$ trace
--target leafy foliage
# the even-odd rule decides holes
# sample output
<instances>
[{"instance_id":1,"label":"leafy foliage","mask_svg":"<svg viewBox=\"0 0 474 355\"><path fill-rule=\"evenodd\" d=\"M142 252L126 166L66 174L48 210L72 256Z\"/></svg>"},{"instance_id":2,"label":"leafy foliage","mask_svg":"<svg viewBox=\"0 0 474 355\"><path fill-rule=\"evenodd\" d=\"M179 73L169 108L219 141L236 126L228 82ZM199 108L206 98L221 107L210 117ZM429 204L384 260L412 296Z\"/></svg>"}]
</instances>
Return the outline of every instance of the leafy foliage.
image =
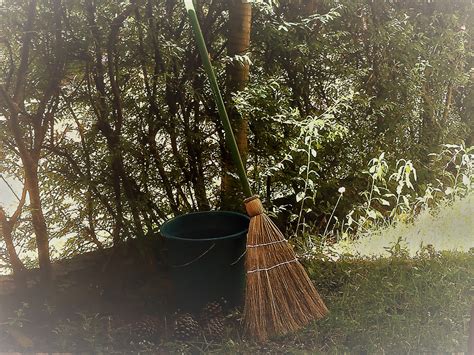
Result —
<instances>
[{"instance_id":1,"label":"leafy foliage","mask_svg":"<svg viewBox=\"0 0 474 355\"><path fill-rule=\"evenodd\" d=\"M347 214L366 227L375 219L392 218L413 210L416 198L429 199L426 186L438 186L435 179L448 183L440 170L430 164L429 154L466 142L465 147L472 145L472 3L462 0L451 6L444 3L406 5L402 3L338 0L296 2L290 1L258 1L253 4L251 47L247 53L231 57L225 52L228 14L225 2L203 0L196 6L221 86L227 91L226 65L230 62L251 62L250 83L245 89L225 96L250 123L248 169L255 191L265 198L265 203L291 235L323 234L332 236ZM167 218L187 211L217 208L221 204L220 185L223 169L224 138L208 84L201 66L180 1L119 2L74 0L60 3L64 72L60 87L54 94L55 113L47 132L39 163L42 203L57 258L111 245L125 239L152 235ZM0 84L6 86L15 73L20 56L22 25L27 13L27 5L7 0L2 5ZM42 4L34 21L38 31L31 34L36 61L28 69L33 83L25 93L27 105L34 107L41 96L44 78L55 72L49 63L40 62L51 51L52 4ZM23 182L21 166L5 120L0 115L0 173ZM30 219L25 212L13 237L23 259L33 257L34 244ZM378 157L371 173L371 186L367 186L364 172L369 157ZM394 175L388 176L380 165L384 161L399 162ZM461 188L469 175L461 171L452 184ZM343 185L346 189L343 196L336 191ZM8 106L1 100L2 116Z\"/></svg>"}]
</instances>

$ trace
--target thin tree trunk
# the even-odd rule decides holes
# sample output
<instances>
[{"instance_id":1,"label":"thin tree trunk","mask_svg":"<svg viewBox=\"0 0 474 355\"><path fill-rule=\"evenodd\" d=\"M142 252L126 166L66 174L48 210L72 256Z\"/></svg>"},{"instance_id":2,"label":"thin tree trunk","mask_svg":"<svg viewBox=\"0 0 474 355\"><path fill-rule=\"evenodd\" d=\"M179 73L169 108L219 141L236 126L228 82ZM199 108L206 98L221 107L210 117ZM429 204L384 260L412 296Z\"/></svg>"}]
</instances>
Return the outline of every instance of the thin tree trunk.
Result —
<instances>
[{"instance_id":1,"label":"thin tree trunk","mask_svg":"<svg viewBox=\"0 0 474 355\"><path fill-rule=\"evenodd\" d=\"M41 273L47 281L50 277L51 267L50 263L49 242L47 227L43 213L39 186L39 182L37 170L37 164L35 163L24 161L25 175L25 184L28 191L32 221L36 236L36 242L38 253L38 259Z\"/></svg>"},{"instance_id":2,"label":"thin tree trunk","mask_svg":"<svg viewBox=\"0 0 474 355\"><path fill-rule=\"evenodd\" d=\"M14 245L13 238L12 234L14 226L11 220L9 221L3 209L0 207L0 234L3 238L7 251L9 261L13 271L14 276L18 275L25 270L25 266L21 261L17 253Z\"/></svg>"},{"instance_id":3,"label":"thin tree trunk","mask_svg":"<svg viewBox=\"0 0 474 355\"><path fill-rule=\"evenodd\" d=\"M469 327L468 346L468 350L467 354L474 354L474 303L473 301L471 309Z\"/></svg>"},{"instance_id":4,"label":"thin tree trunk","mask_svg":"<svg viewBox=\"0 0 474 355\"><path fill-rule=\"evenodd\" d=\"M165 170L163 162L161 158L161 153L158 149L154 136L150 136L148 140L148 145L151 153L154 159L166 193L168 200L169 200L171 209L175 215L179 215L179 208L175 201L175 198L173 192L171 183Z\"/></svg>"},{"instance_id":5,"label":"thin tree trunk","mask_svg":"<svg viewBox=\"0 0 474 355\"><path fill-rule=\"evenodd\" d=\"M179 213L179 209L174 196L172 186L165 169L164 164L161 158L161 154L156 144L155 138L158 131L156 122L163 121L156 103L155 98L150 85L148 71L146 65L146 55L143 37L142 24L140 13L137 7L135 10L135 18L137 22L140 56L140 63L142 71L145 90L149 106L147 121L148 121L148 133L147 142L161 178L165 192L169 201L172 212L177 216ZM158 61L159 56L158 49L155 44L153 33L151 35L153 39L153 47L155 54L155 61ZM150 17L152 17L152 11L150 2L147 3L147 8L150 13ZM157 73L156 71L152 77L157 77Z\"/></svg>"},{"instance_id":6,"label":"thin tree trunk","mask_svg":"<svg viewBox=\"0 0 474 355\"><path fill-rule=\"evenodd\" d=\"M199 132L196 131L196 127L199 123L195 121L195 126L191 127L190 117L191 119L191 109L194 109L194 120L199 121L199 109L195 102L193 108L190 108L184 112L184 133L189 165L190 178L194 191L199 211L205 211L210 209L210 204L207 196L204 175L202 169L200 169L202 153L201 144L201 140L199 137Z\"/></svg>"},{"instance_id":7,"label":"thin tree trunk","mask_svg":"<svg viewBox=\"0 0 474 355\"><path fill-rule=\"evenodd\" d=\"M67 98L64 98L65 103L66 103L69 110L75 121L80 138L81 143L81 147L84 154L84 158L86 173L84 174L79 170L81 174L86 177L87 185L87 190L85 195L86 203L86 208L87 218L89 226L86 228L86 232L92 242L96 245L99 250L103 250L103 245L98 239L96 232L95 224L94 207L94 197L95 189L93 188L91 167L90 150L87 144L87 142L84 136L84 128L81 124L73 108ZM102 202L103 198L99 197ZM74 167L74 160L72 159Z\"/></svg>"},{"instance_id":8,"label":"thin tree trunk","mask_svg":"<svg viewBox=\"0 0 474 355\"><path fill-rule=\"evenodd\" d=\"M116 43L118 39L119 31L127 17L132 14L136 7L136 3L132 3L127 6L123 12L116 17L112 22L107 44L107 59L108 71L112 95L112 102L113 114L115 121L115 128L113 134L114 135L112 151L112 155L114 170L118 173L123 185L125 195L129 203L131 212L135 225L135 229L139 236L144 236L138 209L137 194L132 189L129 177L125 170L122 151L120 145L123 121L123 112L121 96L121 92L119 86L115 63L116 49Z\"/></svg>"},{"instance_id":9,"label":"thin tree trunk","mask_svg":"<svg viewBox=\"0 0 474 355\"><path fill-rule=\"evenodd\" d=\"M440 136L441 128L436 117L435 106L433 99L429 90L426 86L423 86L421 95L423 100L422 103L423 110L421 114L422 116L422 122L420 140L422 144L424 150L420 159L426 165L429 161L429 154L436 150L440 140Z\"/></svg>"},{"instance_id":10,"label":"thin tree trunk","mask_svg":"<svg viewBox=\"0 0 474 355\"><path fill-rule=\"evenodd\" d=\"M443 124L446 124L450 110L452 104L453 94L453 84L450 82L448 85L447 90L445 103L445 107L443 113Z\"/></svg>"},{"instance_id":11,"label":"thin tree trunk","mask_svg":"<svg viewBox=\"0 0 474 355\"><path fill-rule=\"evenodd\" d=\"M195 208L197 207L193 197L191 193L191 175L189 171L186 166L185 160L181 154L178 145L178 132L176 126L172 124L165 126L170 138L170 144L174 158L185 180L184 184L189 192L190 198L193 206L191 207ZM176 103L178 100L175 89L174 91L171 85L168 78L166 81L165 95L165 99L168 107L169 116L173 119L177 119L178 115L178 108Z\"/></svg>"},{"instance_id":12,"label":"thin tree trunk","mask_svg":"<svg viewBox=\"0 0 474 355\"><path fill-rule=\"evenodd\" d=\"M24 272L26 268L19 257L13 241L13 232L20 217L26 200L27 190L25 185L23 185L23 190L16 209L10 218L8 218L4 210L0 206L0 237L3 237L7 251L8 257L13 273L14 280L17 286L21 288L25 286Z\"/></svg>"},{"instance_id":13,"label":"thin tree trunk","mask_svg":"<svg viewBox=\"0 0 474 355\"><path fill-rule=\"evenodd\" d=\"M244 164L246 163L248 152L248 118L240 115L230 102L232 102L231 95L245 88L249 79L249 62L232 60L227 67L227 102L229 103L228 112L234 130L237 143ZM233 0L229 2L229 22L227 52L230 57L237 55L244 55L248 53L250 42L251 16L251 4L238 0ZM226 149L223 155L223 172L221 186L221 204L223 208L230 209L242 208L242 192L239 181L228 173L236 171L229 153Z\"/></svg>"}]
</instances>

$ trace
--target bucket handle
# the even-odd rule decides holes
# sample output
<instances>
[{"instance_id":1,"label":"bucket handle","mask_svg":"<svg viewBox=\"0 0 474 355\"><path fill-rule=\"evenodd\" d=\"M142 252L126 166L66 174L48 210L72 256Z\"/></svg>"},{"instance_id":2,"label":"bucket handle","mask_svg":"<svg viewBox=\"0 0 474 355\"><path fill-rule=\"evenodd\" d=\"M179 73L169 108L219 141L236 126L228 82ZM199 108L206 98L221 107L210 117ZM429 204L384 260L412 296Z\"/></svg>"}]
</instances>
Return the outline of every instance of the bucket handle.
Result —
<instances>
[{"instance_id":1,"label":"bucket handle","mask_svg":"<svg viewBox=\"0 0 474 355\"><path fill-rule=\"evenodd\" d=\"M194 259L186 263L178 265L172 265L172 267L177 268L185 267L190 265L199 260L203 257L214 248L216 244L214 243L205 251L200 255ZM230 266L233 266L237 264L245 255L247 251L245 250L235 261L230 264Z\"/></svg>"},{"instance_id":2,"label":"bucket handle","mask_svg":"<svg viewBox=\"0 0 474 355\"><path fill-rule=\"evenodd\" d=\"M179 265L172 265L172 267L176 268L185 267L190 265L196 262L206 255L209 252L214 248L216 244L214 243L205 251L200 255L198 256L194 259L186 263Z\"/></svg>"},{"instance_id":3,"label":"bucket handle","mask_svg":"<svg viewBox=\"0 0 474 355\"><path fill-rule=\"evenodd\" d=\"M248 250L244 250L244 251L235 261L230 264L232 266L236 265L245 255L247 251Z\"/></svg>"}]
</instances>

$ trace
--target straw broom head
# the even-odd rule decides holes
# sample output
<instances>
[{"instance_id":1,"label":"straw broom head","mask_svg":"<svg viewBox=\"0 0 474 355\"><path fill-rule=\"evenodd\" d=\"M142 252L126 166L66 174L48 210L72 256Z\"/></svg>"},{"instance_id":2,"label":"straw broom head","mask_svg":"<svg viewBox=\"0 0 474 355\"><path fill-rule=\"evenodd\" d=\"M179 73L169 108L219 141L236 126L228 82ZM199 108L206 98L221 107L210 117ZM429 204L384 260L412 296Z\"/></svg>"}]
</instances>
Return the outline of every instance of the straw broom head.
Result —
<instances>
[{"instance_id":1,"label":"straw broom head","mask_svg":"<svg viewBox=\"0 0 474 355\"><path fill-rule=\"evenodd\" d=\"M303 267L297 260L295 253L278 228L265 213L261 202L257 195L244 201L248 215L251 217L247 239L247 245L246 268L247 272L245 305L244 310L244 325L246 332L258 340L264 341L273 335L282 335L299 329L314 320L324 317L329 312Z\"/></svg>"}]
</instances>

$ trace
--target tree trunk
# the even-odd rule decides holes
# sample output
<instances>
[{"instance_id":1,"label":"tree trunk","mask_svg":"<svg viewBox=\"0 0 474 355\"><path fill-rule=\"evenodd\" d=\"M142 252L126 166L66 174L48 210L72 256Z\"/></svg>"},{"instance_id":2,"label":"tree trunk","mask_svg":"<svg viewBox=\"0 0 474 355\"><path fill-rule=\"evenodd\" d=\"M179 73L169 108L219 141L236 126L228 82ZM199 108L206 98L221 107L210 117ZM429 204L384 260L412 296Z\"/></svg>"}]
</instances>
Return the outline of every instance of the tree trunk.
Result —
<instances>
[{"instance_id":1,"label":"tree trunk","mask_svg":"<svg viewBox=\"0 0 474 355\"><path fill-rule=\"evenodd\" d=\"M474 354L474 301L472 304L470 317L469 328L468 346L468 350L467 354Z\"/></svg>"},{"instance_id":2,"label":"tree trunk","mask_svg":"<svg viewBox=\"0 0 474 355\"><path fill-rule=\"evenodd\" d=\"M231 95L245 88L249 79L249 62L233 60L229 64L227 68L227 97L229 118L230 118L239 150L244 164L246 163L248 152L248 121L247 117L243 117L232 105ZM230 57L247 54L250 43L251 15L251 3L245 3L241 0L233 0L229 2L229 22L227 52ZM223 172L221 186L221 204L224 209L242 209L242 190L239 181L228 173L236 171L231 157L227 149L223 153Z\"/></svg>"},{"instance_id":3,"label":"tree trunk","mask_svg":"<svg viewBox=\"0 0 474 355\"><path fill-rule=\"evenodd\" d=\"M38 253L38 259L42 277L44 281L50 280L51 272L49 245L49 241L46 223L43 213L40 193L37 166L37 162L32 162L30 158L30 161L23 160L25 172L25 184L28 192L30 203L30 207L32 222L36 237L36 241Z\"/></svg>"},{"instance_id":4,"label":"tree trunk","mask_svg":"<svg viewBox=\"0 0 474 355\"><path fill-rule=\"evenodd\" d=\"M9 261L13 271L15 277L23 272L26 269L18 256L13 241L12 233L13 229L13 223L7 219L7 217L3 209L0 207L0 234L3 238L7 251Z\"/></svg>"},{"instance_id":5,"label":"tree trunk","mask_svg":"<svg viewBox=\"0 0 474 355\"><path fill-rule=\"evenodd\" d=\"M155 137L151 135L148 138L148 144L150 152L153 157L164 188L168 199L170 204L171 209L175 216L179 214L179 208L175 200L173 189L172 185L165 170L163 162L161 157L161 153L158 148L156 144Z\"/></svg>"},{"instance_id":6,"label":"tree trunk","mask_svg":"<svg viewBox=\"0 0 474 355\"><path fill-rule=\"evenodd\" d=\"M424 86L421 94L423 99L422 104L423 110L421 114L422 120L420 139L423 149L420 160L423 164L428 164L430 160L429 154L436 151L437 148L440 143L440 136L441 128L436 116L435 105L434 100L428 88Z\"/></svg>"},{"instance_id":7,"label":"tree trunk","mask_svg":"<svg viewBox=\"0 0 474 355\"><path fill-rule=\"evenodd\" d=\"M194 191L199 211L205 211L210 210L210 204L207 197L204 173L202 167L202 156L201 139L197 130L199 119L200 121L200 113L196 100L193 105L195 125L192 128L191 124L191 108L184 113L184 126L183 124L184 129L185 143L186 144L189 167L190 178ZM199 88L200 84L194 84Z\"/></svg>"},{"instance_id":8,"label":"tree trunk","mask_svg":"<svg viewBox=\"0 0 474 355\"><path fill-rule=\"evenodd\" d=\"M474 115L471 113L474 112L474 81L471 81L471 84L467 87L466 94L464 101L464 108L461 115L461 120L464 124L466 128L466 137L465 142L467 147L474 145Z\"/></svg>"}]
</instances>

